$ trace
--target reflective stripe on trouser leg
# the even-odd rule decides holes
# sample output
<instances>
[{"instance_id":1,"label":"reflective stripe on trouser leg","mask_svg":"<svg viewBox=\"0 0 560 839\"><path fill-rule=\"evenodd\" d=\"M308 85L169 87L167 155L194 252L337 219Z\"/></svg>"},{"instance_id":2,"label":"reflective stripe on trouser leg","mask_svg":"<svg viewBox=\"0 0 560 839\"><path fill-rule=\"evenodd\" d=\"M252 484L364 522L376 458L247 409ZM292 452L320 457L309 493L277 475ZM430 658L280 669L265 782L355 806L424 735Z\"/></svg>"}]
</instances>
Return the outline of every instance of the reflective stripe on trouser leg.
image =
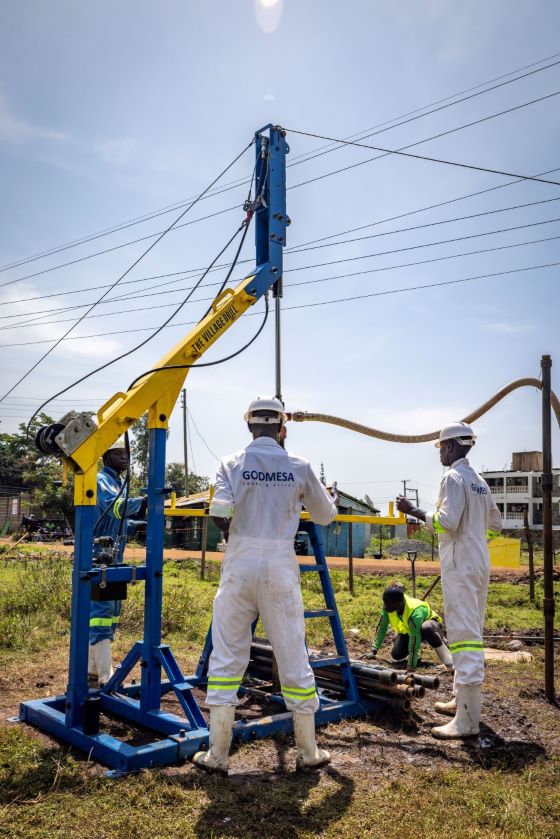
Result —
<instances>
[{"instance_id":1,"label":"reflective stripe on trouser leg","mask_svg":"<svg viewBox=\"0 0 560 839\"><path fill-rule=\"evenodd\" d=\"M291 547L278 554L274 552L263 552L261 563L261 572L258 582L258 607L266 633L271 643L277 662L283 696L288 709L297 713L313 714L319 709L319 703L313 671L310 665L305 640L305 627L304 612L297 561Z\"/></svg>"},{"instance_id":2,"label":"reflective stripe on trouser leg","mask_svg":"<svg viewBox=\"0 0 560 839\"><path fill-rule=\"evenodd\" d=\"M228 547L222 569L221 581L214 601L212 623L212 637L213 649L209 660L208 675L207 705L236 705L239 687L249 661L251 642L251 625L257 616L254 590L255 586L240 557Z\"/></svg>"},{"instance_id":3,"label":"reflective stripe on trouser leg","mask_svg":"<svg viewBox=\"0 0 560 839\"><path fill-rule=\"evenodd\" d=\"M442 566L442 577L446 627L449 646L453 659L457 685L480 685L484 677L483 628L488 582L486 570L477 573L469 568L467 555L464 566L460 564L462 557L457 557L457 566L463 570L459 572L454 568L450 570Z\"/></svg>"}]
</instances>

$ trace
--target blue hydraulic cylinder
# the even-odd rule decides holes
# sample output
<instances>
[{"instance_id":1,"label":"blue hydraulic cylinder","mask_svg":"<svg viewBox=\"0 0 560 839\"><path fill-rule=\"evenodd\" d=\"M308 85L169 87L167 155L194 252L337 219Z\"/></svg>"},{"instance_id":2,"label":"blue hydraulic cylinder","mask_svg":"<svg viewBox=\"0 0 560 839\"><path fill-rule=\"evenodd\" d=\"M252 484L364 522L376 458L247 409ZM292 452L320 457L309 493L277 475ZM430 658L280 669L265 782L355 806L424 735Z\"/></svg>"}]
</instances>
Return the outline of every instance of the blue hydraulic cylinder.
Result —
<instances>
[{"instance_id":1,"label":"blue hydraulic cylinder","mask_svg":"<svg viewBox=\"0 0 560 839\"><path fill-rule=\"evenodd\" d=\"M144 636L142 648L141 673L141 689L140 706L143 711L152 711L160 709L161 689L161 660L159 654L161 637L163 570L165 477L166 430L162 428L149 429L148 490L147 511L146 568L144 623Z\"/></svg>"},{"instance_id":2,"label":"blue hydraulic cylinder","mask_svg":"<svg viewBox=\"0 0 560 839\"><path fill-rule=\"evenodd\" d=\"M285 159L289 149L282 128L269 126L269 136L261 132L257 132L255 139L256 165L255 174L255 193L259 202L255 215L256 268L269 263L271 278L277 282L281 279L283 270L283 248L286 243L286 229L289 222L286 212L286 202Z\"/></svg>"},{"instance_id":3,"label":"blue hydraulic cylinder","mask_svg":"<svg viewBox=\"0 0 560 839\"><path fill-rule=\"evenodd\" d=\"M89 577L92 565L94 530L94 522L96 514L96 506L77 506L75 517L75 553L72 577L72 590L69 669L69 679L67 688L65 714L66 724L71 727L82 727L84 704L88 694L87 670L88 666L90 604L91 594L91 583Z\"/></svg>"}]
</instances>

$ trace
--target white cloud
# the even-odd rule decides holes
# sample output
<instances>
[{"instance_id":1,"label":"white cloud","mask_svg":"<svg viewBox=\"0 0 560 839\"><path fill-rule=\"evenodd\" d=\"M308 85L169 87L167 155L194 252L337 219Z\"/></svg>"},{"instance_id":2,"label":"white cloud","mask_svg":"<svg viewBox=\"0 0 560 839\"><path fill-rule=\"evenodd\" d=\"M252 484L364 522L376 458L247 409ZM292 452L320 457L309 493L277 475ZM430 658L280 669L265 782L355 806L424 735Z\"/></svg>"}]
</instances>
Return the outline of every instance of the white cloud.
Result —
<instances>
[{"instance_id":1,"label":"white cloud","mask_svg":"<svg viewBox=\"0 0 560 839\"><path fill-rule=\"evenodd\" d=\"M133 139L124 139L117 139L107 140L94 146L94 151L107 163L117 166L123 166L128 165L132 162L134 153L137 148L137 142Z\"/></svg>"},{"instance_id":2,"label":"white cloud","mask_svg":"<svg viewBox=\"0 0 560 839\"><path fill-rule=\"evenodd\" d=\"M0 89L0 141L16 144L21 144L39 140L55 143L68 142L68 134L47 127L36 125L15 114L4 92Z\"/></svg>"},{"instance_id":3,"label":"white cloud","mask_svg":"<svg viewBox=\"0 0 560 839\"><path fill-rule=\"evenodd\" d=\"M484 330L495 334L508 335L516 335L525 334L531 332L534 328L532 324L524 324L500 321L480 321L477 325Z\"/></svg>"}]
</instances>

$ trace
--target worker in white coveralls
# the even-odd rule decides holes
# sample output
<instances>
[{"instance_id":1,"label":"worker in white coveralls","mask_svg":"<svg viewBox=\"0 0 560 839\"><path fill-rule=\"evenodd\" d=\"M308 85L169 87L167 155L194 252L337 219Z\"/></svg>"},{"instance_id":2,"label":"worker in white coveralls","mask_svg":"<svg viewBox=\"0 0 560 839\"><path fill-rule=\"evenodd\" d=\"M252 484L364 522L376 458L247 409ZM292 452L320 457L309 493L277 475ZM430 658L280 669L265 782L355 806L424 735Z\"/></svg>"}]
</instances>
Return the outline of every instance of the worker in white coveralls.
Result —
<instances>
[{"instance_id":1,"label":"worker in white coveralls","mask_svg":"<svg viewBox=\"0 0 560 839\"><path fill-rule=\"evenodd\" d=\"M245 449L222 459L217 473L215 489L209 512L228 540L219 588L214 602L212 625L213 649L209 660L207 702L210 707L210 749L193 755L195 765L210 771L227 772L238 691L249 661L252 638L251 624L260 616L277 660L283 698L293 717L298 769L316 768L330 762L330 754L316 746L314 716L319 704L313 671L309 663L305 640L304 608L301 594L299 569L294 551L294 541L303 504L316 524L328 525L336 516L336 505L306 460L289 454L277 441L285 416L282 404L277 398L256 398L244 415L254 439Z\"/></svg>"},{"instance_id":2,"label":"worker in white coveralls","mask_svg":"<svg viewBox=\"0 0 560 839\"><path fill-rule=\"evenodd\" d=\"M429 530L438 534L446 629L455 671L453 698L448 702L435 704L436 711L454 717L450 723L432 729L432 734L439 739L454 739L477 735L479 731L482 685L484 674L483 633L490 565L487 543L488 531L497 532L501 531L501 515L485 481L472 467L466 457L476 438L471 427L462 421L443 427L436 445L440 450L440 462L447 467L442 479L435 512L426 512L417 508L408 500L402 497L397 500L398 509L425 522Z\"/></svg>"}]
</instances>

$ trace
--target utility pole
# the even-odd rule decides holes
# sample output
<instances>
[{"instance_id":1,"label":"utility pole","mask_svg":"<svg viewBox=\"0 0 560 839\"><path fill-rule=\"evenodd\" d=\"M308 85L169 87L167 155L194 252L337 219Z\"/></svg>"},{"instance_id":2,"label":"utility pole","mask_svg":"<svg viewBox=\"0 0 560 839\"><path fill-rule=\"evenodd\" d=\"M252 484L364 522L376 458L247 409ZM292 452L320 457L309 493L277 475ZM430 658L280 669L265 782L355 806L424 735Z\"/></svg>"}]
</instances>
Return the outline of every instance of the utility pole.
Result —
<instances>
[{"instance_id":1,"label":"utility pole","mask_svg":"<svg viewBox=\"0 0 560 839\"><path fill-rule=\"evenodd\" d=\"M543 605L544 625L545 690L545 696L549 702L555 703L554 670L554 615L555 611L553 581L553 541L552 518L552 488L553 484L552 465L551 432L551 368L552 364L550 355L543 355L541 359L542 393L542 424L543 458L542 488L543 498L543 543L544 589Z\"/></svg>"},{"instance_id":2,"label":"utility pole","mask_svg":"<svg viewBox=\"0 0 560 839\"><path fill-rule=\"evenodd\" d=\"M403 488L403 496L406 500L407 496L407 486L408 480L402 480Z\"/></svg>"},{"instance_id":3,"label":"utility pole","mask_svg":"<svg viewBox=\"0 0 560 839\"><path fill-rule=\"evenodd\" d=\"M182 401L181 406L183 410L183 433L184 455L184 471L185 475L184 480L185 496L189 496L189 486L188 463L188 450L187 427L187 416L186 393L185 387L182 391Z\"/></svg>"}]
</instances>

